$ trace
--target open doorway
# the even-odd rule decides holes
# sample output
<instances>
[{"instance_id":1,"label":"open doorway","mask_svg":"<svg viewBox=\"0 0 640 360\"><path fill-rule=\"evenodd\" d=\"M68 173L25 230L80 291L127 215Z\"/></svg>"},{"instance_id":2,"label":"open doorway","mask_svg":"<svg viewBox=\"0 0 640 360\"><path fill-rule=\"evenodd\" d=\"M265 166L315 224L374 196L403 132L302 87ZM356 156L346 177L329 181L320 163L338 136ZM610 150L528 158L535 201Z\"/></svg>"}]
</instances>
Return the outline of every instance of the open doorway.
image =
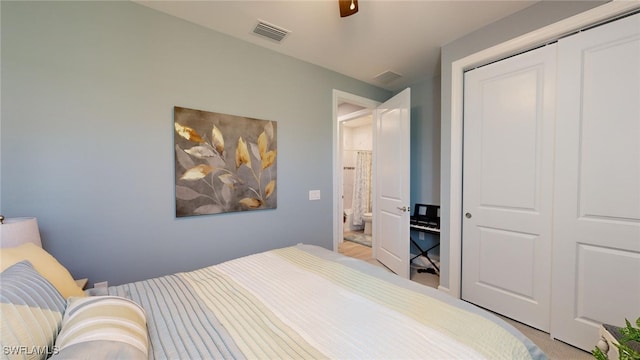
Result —
<instances>
[{"instance_id":1,"label":"open doorway","mask_svg":"<svg viewBox=\"0 0 640 360\"><path fill-rule=\"evenodd\" d=\"M344 242L345 232L353 240L361 242L372 248L375 237L370 215L372 208L373 188L370 184L371 170L367 173L367 168L371 169L374 151L373 130L373 112L379 103L375 101L350 94L334 90L334 126L333 149L334 157L333 161L334 187L333 201L334 235L334 251L338 251L340 245Z\"/></svg>"},{"instance_id":2,"label":"open doorway","mask_svg":"<svg viewBox=\"0 0 640 360\"><path fill-rule=\"evenodd\" d=\"M342 178L343 240L348 241L371 248L373 243L373 229L372 225L373 211L372 183L373 147L373 119L370 109L362 109L355 112L340 116L339 131L342 148Z\"/></svg>"},{"instance_id":3,"label":"open doorway","mask_svg":"<svg viewBox=\"0 0 640 360\"><path fill-rule=\"evenodd\" d=\"M342 159L343 155L340 120L347 120L338 116L338 104L348 103L360 106L373 114L372 189L372 256L391 271L405 278L410 278L410 248L409 243L410 189L410 102L411 90L407 88L381 104L370 100L334 90L333 160L334 178L334 251L338 249L338 244L344 244L343 235L344 212L342 199L343 193L342 184L343 178Z\"/></svg>"}]
</instances>

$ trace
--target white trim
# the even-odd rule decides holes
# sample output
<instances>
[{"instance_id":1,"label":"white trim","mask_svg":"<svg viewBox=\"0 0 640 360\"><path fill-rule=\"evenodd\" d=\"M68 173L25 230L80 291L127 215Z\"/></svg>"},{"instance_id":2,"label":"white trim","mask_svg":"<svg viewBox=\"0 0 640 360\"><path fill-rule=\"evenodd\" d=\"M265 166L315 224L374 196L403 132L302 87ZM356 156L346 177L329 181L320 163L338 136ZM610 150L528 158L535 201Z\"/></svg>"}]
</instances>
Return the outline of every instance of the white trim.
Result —
<instances>
[{"instance_id":1,"label":"white trim","mask_svg":"<svg viewBox=\"0 0 640 360\"><path fill-rule=\"evenodd\" d=\"M363 109L358 111L343 115L338 118L338 122L340 122L352 120L364 117L372 114L373 110L366 108L368 109Z\"/></svg>"},{"instance_id":2,"label":"white trim","mask_svg":"<svg viewBox=\"0 0 640 360\"><path fill-rule=\"evenodd\" d=\"M462 227L461 217L463 212L462 205L462 155L463 135L462 131L463 119L463 77L464 71L483 64L518 53L583 28L632 11L640 8L640 1L614 0L613 1L534 31L452 62L451 83L451 151L450 156L451 176L450 192L446 198L450 198L449 227L449 258L448 262L449 282L449 288L439 287L440 290L458 298L461 296L461 261Z\"/></svg>"},{"instance_id":3,"label":"white trim","mask_svg":"<svg viewBox=\"0 0 640 360\"><path fill-rule=\"evenodd\" d=\"M346 102L367 108L367 110L362 110L363 113L371 113L380 103L373 100L334 89L333 92L333 114L332 118L333 144L332 148L333 190L333 250L338 252L338 246L342 239L342 222L338 220L342 218L343 209L341 196L342 192L342 143L338 123L352 119L351 114L342 116L338 119L338 105L342 102ZM357 111L358 114L362 111Z\"/></svg>"}]
</instances>

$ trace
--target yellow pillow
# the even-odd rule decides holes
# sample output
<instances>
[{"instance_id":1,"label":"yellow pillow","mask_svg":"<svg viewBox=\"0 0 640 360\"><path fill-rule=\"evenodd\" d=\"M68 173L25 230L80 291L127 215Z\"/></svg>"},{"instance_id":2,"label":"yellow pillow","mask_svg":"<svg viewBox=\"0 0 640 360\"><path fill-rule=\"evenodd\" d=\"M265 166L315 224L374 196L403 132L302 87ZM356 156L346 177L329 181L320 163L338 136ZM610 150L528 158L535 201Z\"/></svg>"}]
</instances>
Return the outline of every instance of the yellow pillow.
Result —
<instances>
[{"instance_id":1,"label":"yellow pillow","mask_svg":"<svg viewBox=\"0 0 640 360\"><path fill-rule=\"evenodd\" d=\"M77 296L82 297L86 295L80 287L78 287L68 270L63 266L51 255L43 249L32 243L26 243L16 247L0 248L0 270L4 270L14 264L24 260L28 260L38 272L52 284L61 294L66 299L72 296Z\"/></svg>"}]
</instances>

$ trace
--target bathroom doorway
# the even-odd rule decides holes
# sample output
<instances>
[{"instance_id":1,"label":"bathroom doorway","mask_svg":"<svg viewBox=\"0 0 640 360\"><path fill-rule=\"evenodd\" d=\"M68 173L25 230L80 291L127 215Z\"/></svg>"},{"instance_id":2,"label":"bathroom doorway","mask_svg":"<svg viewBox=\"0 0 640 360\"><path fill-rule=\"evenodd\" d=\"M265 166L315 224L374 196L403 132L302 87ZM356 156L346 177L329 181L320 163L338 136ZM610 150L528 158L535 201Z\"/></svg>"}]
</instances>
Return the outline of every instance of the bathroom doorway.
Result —
<instances>
[{"instance_id":1,"label":"bathroom doorway","mask_svg":"<svg viewBox=\"0 0 640 360\"><path fill-rule=\"evenodd\" d=\"M343 191L342 195L343 217L343 240L352 242L372 248L372 219L373 205L372 188L373 132L373 118L370 110L363 109L346 115L340 123L340 130L342 145L342 159Z\"/></svg>"},{"instance_id":2,"label":"bathroom doorway","mask_svg":"<svg viewBox=\"0 0 640 360\"><path fill-rule=\"evenodd\" d=\"M373 215L371 223L372 233L372 256L393 272L405 278L410 278L410 250L409 245L410 187L410 100L411 90L407 88L379 105L368 99L334 90L333 102L334 106L333 141L334 196L333 209L334 251L338 250L338 245L344 244L343 231L344 210L343 205L343 164L342 160L343 152L341 122L364 116L365 114L338 116L340 108L338 105L345 103L361 106L363 112L373 113L372 180Z\"/></svg>"},{"instance_id":3,"label":"bathroom doorway","mask_svg":"<svg viewBox=\"0 0 640 360\"><path fill-rule=\"evenodd\" d=\"M344 242L345 233L358 243L352 243L361 247L361 242L373 255L374 233L369 214L363 217L364 213L370 213L372 203L374 194L373 187L369 185L369 191L365 190L368 184L366 171L372 167L372 160L374 155L373 140L373 113L379 102L334 90L334 212L334 251L338 251ZM360 207L355 212L359 219L354 222L354 193L361 195L356 195L355 204ZM368 234L364 235L365 221L369 222ZM356 179L356 171L359 167L359 175Z\"/></svg>"}]
</instances>

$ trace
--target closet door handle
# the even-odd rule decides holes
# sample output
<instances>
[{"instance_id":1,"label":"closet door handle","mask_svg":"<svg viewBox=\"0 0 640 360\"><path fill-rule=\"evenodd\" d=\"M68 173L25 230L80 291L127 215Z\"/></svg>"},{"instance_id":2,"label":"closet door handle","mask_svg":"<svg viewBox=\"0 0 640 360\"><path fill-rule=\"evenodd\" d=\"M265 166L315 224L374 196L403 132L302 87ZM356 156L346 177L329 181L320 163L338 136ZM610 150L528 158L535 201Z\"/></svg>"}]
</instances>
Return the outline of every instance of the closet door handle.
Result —
<instances>
[{"instance_id":1,"label":"closet door handle","mask_svg":"<svg viewBox=\"0 0 640 360\"><path fill-rule=\"evenodd\" d=\"M404 206L402 207L397 207L397 209L403 212L404 212L408 211L408 207Z\"/></svg>"},{"instance_id":2,"label":"closet door handle","mask_svg":"<svg viewBox=\"0 0 640 360\"><path fill-rule=\"evenodd\" d=\"M468 219L472 218L472 214L468 212L466 214L465 212L465 217Z\"/></svg>"}]
</instances>

